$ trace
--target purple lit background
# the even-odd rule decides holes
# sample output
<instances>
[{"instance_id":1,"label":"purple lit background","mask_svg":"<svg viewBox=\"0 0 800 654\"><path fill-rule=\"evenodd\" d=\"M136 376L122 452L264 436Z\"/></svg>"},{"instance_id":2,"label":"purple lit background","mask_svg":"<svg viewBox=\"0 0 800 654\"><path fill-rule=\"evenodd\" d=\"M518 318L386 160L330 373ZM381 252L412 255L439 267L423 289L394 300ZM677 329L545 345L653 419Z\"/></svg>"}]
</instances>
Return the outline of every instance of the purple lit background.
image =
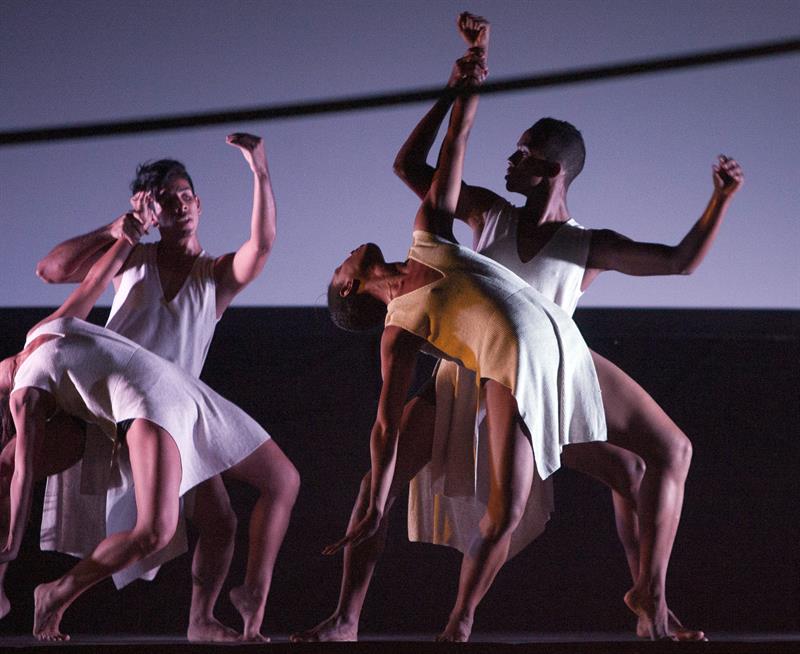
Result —
<instances>
[{"instance_id":1,"label":"purple lit background","mask_svg":"<svg viewBox=\"0 0 800 654\"><path fill-rule=\"evenodd\" d=\"M493 21L490 66L492 79L746 44L793 36L800 32L800 2L790 1L672 1L453 2L449 0L390 2L319 1L299 2L53 2L6 0L0 4L0 127L8 129L242 107L441 85L464 48L454 29L456 13L466 8ZM637 279L611 274L600 276L582 306L737 307L800 308L800 165L800 57L794 55L621 80L483 98L470 144L464 178L502 193L505 162L522 130L544 114L570 120L582 130L588 147L587 167L572 189L570 210L586 226L612 228L636 239L676 243L703 210L711 189L710 165L719 152L735 156L745 168L746 181L706 262L692 277ZM203 202L200 241L213 254L235 249L247 236L251 202L251 176L241 155L223 142L229 131L251 131L265 138L279 211L279 239L264 274L237 299L239 305L320 305L332 270L353 246L370 239L381 243L388 258L404 259L417 200L391 173L395 151L430 103L300 119L0 149L0 306L56 305L65 297L65 289L40 283L33 272L36 261L55 243L109 221L127 209L129 181L138 162L169 155L186 162Z\"/></svg>"}]
</instances>

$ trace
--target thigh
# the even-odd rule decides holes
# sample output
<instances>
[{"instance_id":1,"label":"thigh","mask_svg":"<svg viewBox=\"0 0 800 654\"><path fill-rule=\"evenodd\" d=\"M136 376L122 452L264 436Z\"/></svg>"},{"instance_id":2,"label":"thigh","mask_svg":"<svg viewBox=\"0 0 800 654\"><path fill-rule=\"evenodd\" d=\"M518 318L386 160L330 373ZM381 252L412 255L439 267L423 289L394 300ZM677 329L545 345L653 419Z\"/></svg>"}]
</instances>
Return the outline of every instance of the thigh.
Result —
<instances>
[{"instance_id":1,"label":"thigh","mask_svg":"<svg viewBox=\"0 0 800 654\"><path fill-rule=\"evenodd\" d=\"M648 393L628 375L614 364L596 353L592 353L602 393L608 429L609 442L634 452L646 459L662 455L670 450L678 439L685 438L678 427Z\"/></svg>"},{"instance_id":2,"label":"thigh","mask_svg":"<svg viewBox=\"0 0 800 654\"><path fill-rule=\"evenodd\" d=\"M412 399L405 405L401 421L397 457L391 491L395 493L406 486L431 459L435 422L435 398L432 402L430 393L420 393Z\"/></svg>"},{"instance_id":3,"label":"thigh","mask_svg":"<svg viewBox=\"0 0 800 654\"><path fill-rule=\"evenodd\" d=\"M644 469L644 461L636 454L628 450L603 441L572 444L564 446L562 453L561 460L564 465L572 469L588 475L603 483L627 498L632 500L632 493L639 485Z\"/></svg>"},{"instance_id":4,"label":"thigh","mask_svg":"<svg viewBox=\"0 0 800 654\"><path fill-rule=\"evenodd\" d=\"M488 431L488 450L490 473L489 514L508 515L522 512L527 502L533 479L534 463L530 442L523 432L515 398L509 389L493 380L485 382L485 397Z\"/></svg>"},{"instance_id":5,"label":"thigh","mask_svg":"<svg viewBox=\"0 0 800 654\"><path fill-rule=\"evenodd\" d=\"M293 483L298 475L294 466L274 440L270 439L263 443L244 459L233 466L223 473L227 477L239 480L264 492L272 494L280 492L284 487Z\"/></svg>"},{"instance_id":6,"label":"thigh","mask_svg":"<svg viewBox=\"0 0 800 654\"><path fill-rule=\"evenodd\" d=\"M197 527L201 528L207 525L209 527L222 526L222 522L228 519L232 509L228 492L220 475L215 475L193 489L194 495L191 503L185 502L185 506L191 504L191 509L187 513L187 518Z\"/></svg>"},{"instance_id":7,"label":"thigh","mask_svg":"<svg viewBox=\"0 0 800 654\"><path fill-rule=\"evenodd\" d=\"M137 511L137 527L154 528L163 533L173 532L177 524L179 509L179 496L182 471L180 455L174 440L168 432L156 424L144 419L135 419L126 435L133 479Z\"/></svg>"}]
</instances>

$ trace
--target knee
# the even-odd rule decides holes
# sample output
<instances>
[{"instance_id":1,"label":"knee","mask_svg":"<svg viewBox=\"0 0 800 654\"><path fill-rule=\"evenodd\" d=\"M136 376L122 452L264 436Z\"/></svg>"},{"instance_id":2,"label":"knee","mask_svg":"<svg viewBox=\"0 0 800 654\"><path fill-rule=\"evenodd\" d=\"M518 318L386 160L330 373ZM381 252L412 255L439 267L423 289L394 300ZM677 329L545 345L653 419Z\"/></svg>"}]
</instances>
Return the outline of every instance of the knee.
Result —
<instances>
[{"instance_id":1,"label":"knee","mask_svg":"<svg viewBox=\"0 0 800 654\"><path fill-rule=\"evenodd\" d=\"M507 505L491 509L487 512L484 522L484 526L482 530L484 539L489 542L494 543L510 537L518 525L524 514L524 506L518 505Z\"/></svg>"},{"instance_id":2,"label":"knee","mask_svg":"<svg viewBox=\"0 0 800 654\"><path fill-rule=\"evenodd\" d=\"M276 500L290 508L295 504L299 492L301 483L301 479L298 471L293 464L287 461L286 465L281 470L279 477L273 487L272 497Z\"/></svg>"},{"instance_id":3,"label":"knee","mask_svg":"<svg viewBox=\"0 0 800 654\"><path fill-rule=\"evenodd\" d=\"M691 441L682 431L678 430L672 433L669 442L669 446L665 458L665 464L671 469L684 474L688 472L691 462L693 450Z\"/></svg>"},{"instance_id":4,"label":"knee","mask_svg":"<svg viewBox=\"0 0 800 654\"><path fill-rule=\"evenodd\" d=\"M174 525L170 528L164 525L152 525L148 527L136 529L133 534L134 545L140 556L140 558L144 558L166 547L172 538L175 532Z\"/></svg>"},{"instance_id":5,"label":"knee","mask_svg":"<svg viewBox=\"0 0 800 654\"><path fill-rule=\"evenodd\" d=\"M627 500L636 504L642 480L646 470L646 466L644 460L638 456L632 456L625 460L625 478L616 490Z\"/></svg>"}]
</instances>

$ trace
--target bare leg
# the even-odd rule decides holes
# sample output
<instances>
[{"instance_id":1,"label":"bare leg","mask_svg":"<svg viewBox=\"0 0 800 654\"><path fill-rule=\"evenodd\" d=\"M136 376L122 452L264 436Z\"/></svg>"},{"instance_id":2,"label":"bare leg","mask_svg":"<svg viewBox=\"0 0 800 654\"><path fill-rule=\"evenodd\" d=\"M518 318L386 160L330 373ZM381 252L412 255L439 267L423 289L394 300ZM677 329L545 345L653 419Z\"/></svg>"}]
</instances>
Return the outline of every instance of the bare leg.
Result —
<instances>
[{"instance_id":1,"label":"bare leg","mask_svg":"<svg viewBox=\"0 0 800 654\"><path fill-rule=\"evenodd\" d=\"M561 459L565 466L593 477L611 488L618 536L623 546L634 584L638 576L639 566L639 540L637 506L640 485L644 474L645 465L642 459L634 453L606 442L594 442L569 445L563 449Z\"/></svg>"},{"instance_id":2,"label":"bare leg","mask_svg":"<svg viewBox=\"0 0 800 654\"><path fill-rule=\"evenodd\" d=\"M114 534L103 540L89 557L79 563L61 578L39 586L34 591L35 607L33 635L40 640L67 640L68 636L59 631L59 624L64 612L76 598L95 584L117 571L164 547L173 536L177 524L179 509L178 499L181 476L181 464L179 452L169 433L147 420L136 419L127 434L134 483L137 511L137 523L131 531Z\"/></svg>"},{"instance_id":3,"label":"bare leg","mask_svg":"<svg viewBox=\"0 0 800 654\"><path fill-rule=\"evenodd\" d=\"M516 401L509 389L489 379L485 386L488 427L488 447L491 471L488 509L481 521L480 532L463 558L456 602L444 631L437 637L438 641L467 642L471 633L475 609L489 588L499 570L507 559L511 536L524 512L533 479L533 459L530 444L518 428L519 421Z\"/></svg>"},{"instance_id":4,"label":"bare leg","mask_svg":"<svg viewBox=\"0 0 800 654\"><path fill-rule=\"evenodd\" d=\"M639 530L639 568L632 588L625 596L626 604L640 617L636 632L652 639L668 638L699 641L705 637L701 631L686 630L668 609L665 594L666 573L682 508L684 485L691 459L691 442L649 395L634 381L611 362L592 352L603 395L610 442L638 454L645 462L645 472L641 483L637 507Z\"/></svg>"},{"instance_id":5,"label":"bare leg","mask_svg":"<svg viewBox=\"0 0 800 654\"><path fill-rule=\"evenodd\" d=\"M237 520L221 477L217 475L195 488L194 510L189 519L199 532L192 562L192 596L187 637L190 642L221 642L239 640L239 634L221 623L214 617L214 608L228 572L233 554Z\"/></svg>"},{"instance_id":6,"label":"bare leg","mask_svg":"<svg viewBox=\"0 0 800 654\"><path fill-rule=\"evenodd\" d=\"M230 591L230 598L242 617L244 624L242 639L248 641L264 642L268 640L260 632L275 562L287 528L289 520L299 489L300 480L297 471L275 442L271 440L263 444L245 459L234 466L226 473L255 487L260 493L250 516L248 558L244 584Z\"/></svg>"},{"instance_id":7,"label":"bare leg","mask_svg":"<svg viewBox=\"0 0 800 654\"><path fill-rule=\"evenodd\" d=\"M40 481L49 475L61 472L72 466L82 457L85 441L85 425L80 421L64 414L58 414L48 422L45 437L39 444L35 453L34 470L36 480ZM12 438L0 453L0 533L7 533L10 512L8 486L13 475L16 438ZM11 604L5 592L4 581L9 562L0 564L0 620L10 612Z\"/></svg>"},{"instance_id":8,"label":"bare leg","mask_svg":"<svg viewBox=\"0 0 800 654\"><path fill-rule=\"evenodd\" d=\"M293 634L290 639L294 642L357 641L360 616L375 566L384 548L388 526L388 515L398 494L430 459L435 415L435 409L432 384L426 392L412 399L405 407L401 425L397 460L394 477L379 531L371 538L354 547L345 546L342 579L338 604L333 614L311 630ZM351 514L349 527L361 520L369 504L370 476L369 471L363 479Z\"/></svg>"}]
</instances>

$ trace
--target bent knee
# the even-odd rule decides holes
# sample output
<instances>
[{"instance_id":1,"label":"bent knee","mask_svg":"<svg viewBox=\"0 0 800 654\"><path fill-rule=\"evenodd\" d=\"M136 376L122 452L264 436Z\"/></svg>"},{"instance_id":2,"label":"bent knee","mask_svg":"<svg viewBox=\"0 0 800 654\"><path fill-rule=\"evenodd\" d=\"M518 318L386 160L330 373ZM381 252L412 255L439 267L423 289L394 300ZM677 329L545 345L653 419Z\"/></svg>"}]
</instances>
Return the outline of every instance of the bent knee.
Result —
<instances>
[{"instance_id":1,"label":"bent knee","mask_svg":"<svg viewBox=\"0 0 800 654\"><path fill-rule=\"evenodd\" d=\"M152 526L148 528L139 528L135 529L132 535L135 547L141 558L148 556L162 549L168 545L175 533L175 527L170 528L165 526Z\"/></svg>"}]
</instances>

